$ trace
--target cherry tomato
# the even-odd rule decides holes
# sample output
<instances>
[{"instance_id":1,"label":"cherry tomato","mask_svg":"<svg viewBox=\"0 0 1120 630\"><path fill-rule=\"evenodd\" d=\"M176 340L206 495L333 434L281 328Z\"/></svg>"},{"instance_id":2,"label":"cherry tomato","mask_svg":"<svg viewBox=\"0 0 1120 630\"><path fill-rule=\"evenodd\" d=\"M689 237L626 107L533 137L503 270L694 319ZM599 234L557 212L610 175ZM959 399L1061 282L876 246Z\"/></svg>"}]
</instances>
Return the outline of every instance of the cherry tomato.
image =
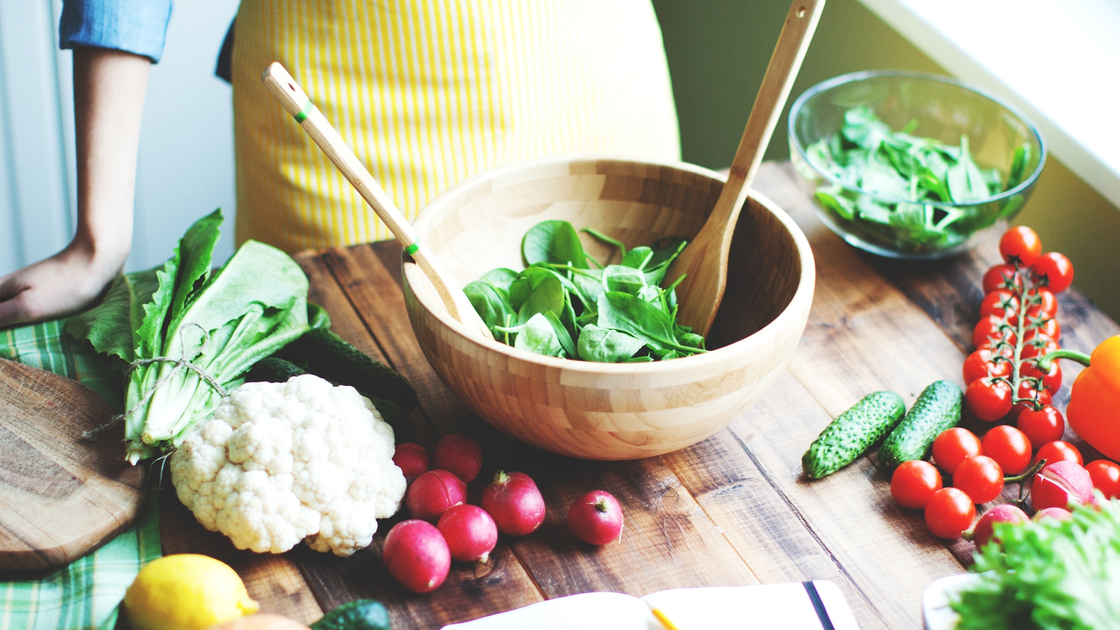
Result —
<instances>
[{"instance_id":1,"label":"cherry tomato","mask_svg":"<svg viewBox=\"0 0 1120 630\"><path fill-rule=\"evenodd\" d=\"M1032 450L1031 442L1024 432L1008 425L1000 425L993 428L986 433L981 441L983 454L992 458L1007 475L1016 475L1027 469L1030 463Z\"/></svg>"},{"instance_id":2,"label":"cherry tomato","mask_svg":"<svg viewBox=\"0 0 1120 630\"><path fill-rule=\"evenodd\" d=\"M985 295L980 305L980 318L995 316L1013 325L1017 324L1020 305L1017 297L1010 291L1006 289L998 289Z\"/></svg>"},{"instance_id":3,"label":"cherry tomato","mask_svg":"<svg viewBox=\"0 0 1120 630\"><path fill-rule=\"evenodd\" d=\"M1015 348L1014 344L1007 342L998 342L994 344L986 342L977 347L977 350L989 350L992 354L993 357L998 355L1009 359L1013 359Z\"/></svg>"},{"instance_id":4,"label":"cherry tomato","mask_svg":"<svg viewBox=\"0 0 1120 630\"><path fill-rule=\"evenodd\" d=\"M1061 440L1064 433L1065 423L1064 418L1060 411L1051 405L1046 405L1041 410L1026 409L1021 412L1017 419L1017 427L1025 434L1032 444L1042 445L1051 442Z\"/></svg>"},{"instance_id":5,"label":"cherry tomato","mask_svg":"<svg viewBox=\"0 0 1120 630\"><path fill-rule=\"evenodd\" d=\"M1005 339L1012 343L1015 342L1016 336L1013 328L1001 318L993 315L989 315L981 318L974 328L972 340L975 347L979 347L986 343L990 344L994 341Z\"/></svg>"},{"instance_id":6,"label":"cherry tomato","mask_svg":"<svg viewBox=\"0 0 1120 630\"><path fill-rule=\"evenodd\" d=\"M1065 255L1055 252L1048 252L1041 255L1037 261L1031 266L1032 271L1039 281L1056 294L1064 291L1073 283L1074 271L1071 261Z\"/></svg>"},{"instance_id":7,"label":"cherry tomato","mask_svg":"<svg viewBox=\"0 0 1120 630\"><path fill-rule=\"evenodd\" d=\"M984 274L982 281L982 289L985 294L1001 288L1007 288L1022 285L1016 275L1016 270L1013 264L1000 264L992 267Z\"/></svg>"},{"instance_id":8,"label":"cherry tomato","mask_svg":"<svg viewBox=\"0 0 1120 630\"><path fill-rule=\"evenodd\" d=\"M966 429L955 427L944 431L935 438L932 447L932 454L938 466L948 474L952 475L957 466L966 459L982 454L981 441L976 435Z\"/></svg>"},{"instance_id":9,"label":"cherry tomato","mask_svg":"<svg viewBox=\"0 0 1120 630\"><path fill-rule=\"evenodd\" d=\"M993 377L986 377L976 380L968 385L965 394L966 405L975 417L981 420L989 422L995 422L1009 413L1012 406L1011 387L1003 380L998 380Z\"/></svg>"},{"instance_id":10,"label":"cherry tomato","mask_svg":"<svg viewBox=\"0 0 1120 630\"><path fill-rule=\"evenodd\" d=\"M1011 362L1003 357L996 359L990 347L977 349L965 359L962 370L965 384L986 376L1010 376Z\"/></svg>"},{"instance_id":11,"label":"cherry tomato","mask_svg":"<svg viewBox=\"0 0 1120 630\"><path fill-rule=\"evenodd\" d=\"M892 474L890 491L892 496L901 506L913 509L922 509L932 494L942 488L942 478L936 468L928 462L921 460L913 460L902 463Z\"/></svg>"},{"instance_id":12,"label":"cherry tomato","mask_svg":"<svg viewBox=\"0 0 1120 630\"><path fill-rule=\"evenodd\" d=\"M1042 247L1040 238L1034 230L1025 226L1015 226L1006 231L1002 236L999 243L999 251L1005 262L1011 263L1017 260L1024 266L1033 265L1040 256Z\"/></svg>"},{"instance_id":13,"label":"cherry tomato","mask_svg":"<svg viewBox=\"0 0 1120 630\"><path fill-rule=\"evenodd\" d=\"M1093 487L1098 490L1108 499L1120 498L1120 465L1114 462L1102 459L1091 462L1084 467L1089 473L1093 483Z\"/></svg>"},{"instance_id":14,"label":"cherry tomato","mask_svg":"<svg viewBox=\"0 0 1120 630\"><path fill-rule=\"evenodd\" d=\"M1023 337L1025 342L1037 338L1042 338L1054 341L1060 341L1061 333L1060 326L1056 319L1051 318L1039 320L1031 320L1027 325Z\"/></svg>"},{"instance_id":15,"label":"cherry tomato","mask_svg":"<svg viewBox=\"0 0 1120 630\"><path fill-rule=\"evenodd\" d=\"M1020 356L1024 359L1039 357L1043 356L1053 351L1060 349L1060 344L1054 340L1039 336L1024 342Z\"/></svg>"},{"instance_id":16,"label":"cherry tomato","mask_svg":"<svg viewBox=\"0 0 1120 630\"><path fill-rule=\"evenodd\" d=\"M1056 392L1060 389L1062 381L1062 375L1058 360L1052 362L1050 372L1045 374L1038 368L1038 357L1024 360L1020 365L1020 375L1024 377L1041 379L1044 388L1052 392Z\"/></svg>"},{"instance_id":17,"label":"cherry tomato","mask_svg":"<svg viewBox=\"0 0 1120 630\"><path fill-rule=\"evenodd\" d=\"M971 526L976 514L975 506L971 498L964 492L956 488L949 487L936 491L927 501L925 509L925 520L927 527L935 536L945 539L958 539L962 533Z\"/></svg>"},{"instance_id":18,"label":"cherry tomato","mask_svg":"<svg viewBox=\"0 0 1120 630\"><path fill-rule=\"evenodd\" d=\"M1020 381L1018 392L1018 398L1026 400L1036 400L1045 405L1051 404L1052 400L1052 396L1049 390L1045 388L1038 390L1032 382L1024 379Z\"/></svg>"},{"instance_id":19,"label":"cherry tomato","mask_svg":"<svg viewBox=\"0 0 1120 630\"><path fill-rule=\"evenodd\" d=\"M976 503L986 503L995 499L1002 490L1004 484L1003 477L1003 472L999 464L991 457L984 455L979 455L965 460L957 467L952 476L953 486L966 493Z\"/></svg>"},{"instance_id":20,"label":"cherry tomato","mask_svg":"<svg viewBox=\"0 0 1120 630\"><path fill-rule=\"evenodd\" d=\"M1058 308L1057 300L1054 294L1050 289L1043 287L1039 287L1028 292L1028 300L1027 313L1028 319L1033 318L1052 318L1056 316Z\"/></svg>"},{"instance_id":21,"label":"cherry tomato","mask_svg":"<svg viewBox=\"0 0 1120 630\"><path fill-rule=\"evenodd\" d=\"M1012 421L1017 421L1020 415L1025 411L1029 409L1033 409L1039 405L1044 406L1052 403L1052 396L1049 390L1044 388L1040 391L1036 390L1033 384L1023 379L1020 384L1017 398L1023 401L1014 404L1008 415ZM1033 402L1025 402L1028 401L1037 401L1037 405Z\"/></svg>"},{"instance_id":22,"label":"cherry tomato","mask_svg":"<svg viewBox=\"0 0 1120 630\"><path fill-rule=\"evenodd\" d=\"M1060 440L1046 443L1041 446L1035 456L1034 462L1044 459L1049 464L1064 460L1074 462L1079 465L1083 465L1083 459L1081 454L1077 448L1067 442Z\"/></svg>"}]
</instances>

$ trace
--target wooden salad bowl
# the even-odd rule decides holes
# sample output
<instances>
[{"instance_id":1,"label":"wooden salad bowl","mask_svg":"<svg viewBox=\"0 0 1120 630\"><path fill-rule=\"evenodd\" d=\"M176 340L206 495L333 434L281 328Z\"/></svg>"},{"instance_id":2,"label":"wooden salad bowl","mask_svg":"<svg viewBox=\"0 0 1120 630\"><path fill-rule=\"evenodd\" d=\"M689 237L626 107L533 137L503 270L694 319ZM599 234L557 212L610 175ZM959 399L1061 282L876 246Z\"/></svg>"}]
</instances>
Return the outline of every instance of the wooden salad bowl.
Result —
<instances>
[{"instance_id":1,"label":"wooden salad bowl","mask_svg":"<svg viewBox=\"0 0 1120 630\"><path fill-rule=\"evenodd\" d=\"M791 358L806 325L816 279L813 257L805 236L785 212L753 191L738 219L731 248L726 292L708 338L709 353L660 362L621 364L596 363L534 355L473 334L449 316L429 281L407 255L403 260L404 294L412 328L429 362L450 390L481 418L507 434L536 447L572 457L605 460L637 459L670 452L698 442L731 423L765 392ZM724 185L720 174L684 163L656 163L577 156L522 163L480 174L440 194L413 223L420 243L445 266L452 279L463 286L494 268L524 269L519 247L526 231L542 220L563 219L579 228L592 227L631 246L648 245L667 235L691 239L702 227ZM585 251L604 264L614 248L581 234Z\"/></svg>"}]
</instances>

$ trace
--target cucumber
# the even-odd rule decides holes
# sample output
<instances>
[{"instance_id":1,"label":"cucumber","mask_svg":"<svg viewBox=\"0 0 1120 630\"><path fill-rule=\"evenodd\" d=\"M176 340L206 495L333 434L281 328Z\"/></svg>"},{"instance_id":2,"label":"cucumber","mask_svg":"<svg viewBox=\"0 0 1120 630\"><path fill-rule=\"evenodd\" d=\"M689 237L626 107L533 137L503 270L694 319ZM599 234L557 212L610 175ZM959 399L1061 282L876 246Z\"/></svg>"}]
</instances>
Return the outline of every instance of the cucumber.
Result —
<instances>
[{"instance_id":1,"label":"cucumber","mask_svg":"<svg viewBox=\"0 0 1120 630\"><path fill-rule=\"evenodd\" d=\"M879 463L889 471L893 471L900 464L907 461L923 459L928 455L934 440L940 433L957 425L960 421L963 396L960 388L951 382L939 380L925 388L901 422L888 436L879 449Z\"/></svg>"},{"instance_id":2,"label":"cucumber","mask_svg":"<svg viewBox=\"0 0 1120 630\"><path fill-rule=\"evenodd\" d=\"M248 372L245 377L246 382L267 382L282 383L287 381L290 377L301 375L307 372L292 362L275 356L269 356L257 362Z\"/></svg>"},{"instance_id":3,"label":"cucumber","mask_svg":"<svg viewBox=\"0 0 1120 630\"><path fill-rule=\"evenodd\" d=\"M350 602L340 605L325 615L321 619L310 626L313 630L390 630L390 621L388 612L379 601L368 599L363 599Z\"/></svg>"},{"instance_id":4,"label":"cucumber","mask_svg":"<svg viewBox=\"0 0 1120 630\"><path fill-rule=\"evenodd\" d=\"M324 329L313 329L282 349L279 355L311 373L338 384L353 386L360 393L370 399L383 399L392 403L399 409L400 417L407 418L418 406L417 395L406 379L398 372L376 361L347 342L334 332Z\"/></svg>"},{"instance_id":5,"label":"cucumber","mask_svg":"<svg viewBox=\"0 0 1120 630\"><path fill-rule=\"evenodd\" d=\"M810 446L802 458L803 469L810 478L818 479L833 473L856 459L897 425L905 411L904 402L898 394L888 391L879 391L866 396L831 422Z\"/></svg>"}]
</instances>

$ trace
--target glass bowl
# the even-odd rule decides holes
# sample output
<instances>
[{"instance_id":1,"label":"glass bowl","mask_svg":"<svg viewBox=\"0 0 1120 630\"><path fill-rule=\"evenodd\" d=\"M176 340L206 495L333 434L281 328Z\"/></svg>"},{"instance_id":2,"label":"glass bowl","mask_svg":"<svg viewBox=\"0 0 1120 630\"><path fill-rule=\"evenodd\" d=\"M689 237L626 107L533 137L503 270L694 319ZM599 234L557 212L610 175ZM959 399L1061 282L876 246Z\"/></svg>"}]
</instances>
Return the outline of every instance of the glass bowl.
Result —
<instances>
[{"instance_id":1,"label":"glass bowl","mask_svg":"<svg viewBox=\"0 0 1120 630\"><path fill-rule=\"evenodd\" d=\"M964 250L976 234L987 229L1002 230L1026 202L1045 163L1046 148L1040 133L1019 111L996 97L942 76L890 71L868 71L839 76L810 88L793 103L789 118L790 156L802 188L813 198L815 210L826 225L852 245L882 256L912 259L938 259Z\"/></svg>"}]
</instances>

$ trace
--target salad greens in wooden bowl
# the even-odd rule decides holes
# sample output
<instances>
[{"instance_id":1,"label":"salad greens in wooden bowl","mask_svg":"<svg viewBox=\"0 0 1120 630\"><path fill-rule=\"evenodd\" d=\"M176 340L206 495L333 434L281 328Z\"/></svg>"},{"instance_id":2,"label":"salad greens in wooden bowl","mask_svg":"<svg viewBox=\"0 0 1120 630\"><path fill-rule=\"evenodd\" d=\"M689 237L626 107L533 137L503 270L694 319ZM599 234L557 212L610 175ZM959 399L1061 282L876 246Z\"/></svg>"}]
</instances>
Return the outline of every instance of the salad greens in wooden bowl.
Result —
<instances>
[{"instance_id":1,"label":"salad greens in wooden bowl","mask_svg":"<svg viewBox=\"0 0 1120 630\"><path fill-rule=\"evenodd\" d=\"M991 96L944 77L887 71L846 74L810 88L793 105L788 122L792 162L824 223L853 245L880 255L901 258L937 258L963 251L975 233L995 225L999 229L1023 207L1045 163L1045 144L1035 127L1012 107Z\"/></svg>"}]
</instances>

